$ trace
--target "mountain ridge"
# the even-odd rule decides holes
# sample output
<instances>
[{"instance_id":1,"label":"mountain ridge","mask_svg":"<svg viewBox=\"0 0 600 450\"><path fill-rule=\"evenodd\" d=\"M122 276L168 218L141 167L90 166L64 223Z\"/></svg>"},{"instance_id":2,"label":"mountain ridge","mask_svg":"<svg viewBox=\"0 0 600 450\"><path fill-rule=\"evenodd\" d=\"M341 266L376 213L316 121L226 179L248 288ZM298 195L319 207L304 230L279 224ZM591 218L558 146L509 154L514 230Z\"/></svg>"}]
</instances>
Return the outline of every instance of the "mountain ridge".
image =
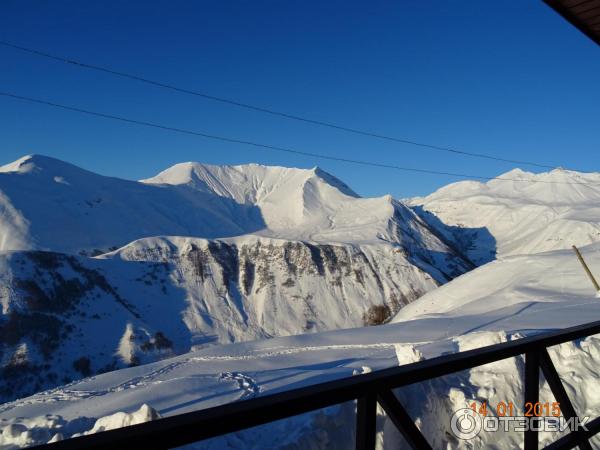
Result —
<instances>
[{"instance_id":1,"label":"mountain ridge","mask_svg":"<svg viewBox=\"0 0 600 450\"><path fill-rule=\"evenodd\" d=\"M498 257L522 254L528 254L569 248L573 245L583 246L597 241L600 236L600 176L597 172L583 173L558 169L538 174L515 169L498 178L519 177L526 181L511 181L491 180L487 182L465 181L450 184L425 197L416 197L405 202L428 224L452 241L477 264L486 263Z\"/></svg>"},{"instance_id":2,"label":"mountain ridge","mask_svg":"<svg viewBox=\"0 0 600 450\"><path fill-rule=\"evenodd\" d=\"M196 163L175 166L153 181L129 181L97 175L51 158L32 156L4 166L0 175L0 232L9 237L0 250L0 299L3 308L0 324L0 398L6 400L85 375L153 361L204 346L383 323L406 304L471 268L471 263L441 239L408 207L390 196L362 199L338 179L318 169L286 169L255 165L233 166L207 166Z\"/></svg>"}]
</instances>

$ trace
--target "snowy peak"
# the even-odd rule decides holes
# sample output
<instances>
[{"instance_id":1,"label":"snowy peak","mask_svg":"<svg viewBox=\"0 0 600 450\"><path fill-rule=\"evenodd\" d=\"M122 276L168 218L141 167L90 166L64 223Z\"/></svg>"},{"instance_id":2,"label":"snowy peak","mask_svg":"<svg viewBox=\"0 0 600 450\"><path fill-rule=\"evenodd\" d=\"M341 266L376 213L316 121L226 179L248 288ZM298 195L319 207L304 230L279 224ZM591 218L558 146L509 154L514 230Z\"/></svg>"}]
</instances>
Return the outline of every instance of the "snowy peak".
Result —
<instances>
[{"instance_id":1,"label":"snowy peak","mask_svg":"<svg viewBox=\"0 0 600 450\"><path fill-rule=\"evenodd\" d=\"M343 182L334 176L323 170L318 167L312 168L312 170L316 176L323 180L330 185L336 188L346 195L354 197L360 197L352 189Z\"/></svg>"},{"instance_id":2,"label":"snowy peak","mask_svg":"<svg viewBox=\"0 0 600 450\"><path fill-rule=\"evenodd\" d=\"M316 180L328 184L348 196L359 197L348 186L333 176L318 168L308 169L291 168L253 164L226 166L209 165L196 162L187 162L174 165L154 177L141 181L150 184L185 185L200 191L213 193L220 196L232 198L240 203L257 203L269 196L276 190L281 190L285 188L286 193L300 189L311 180Z\"/></svg>"},{"instance_id":3,"label":"snowy peak","mask_svg":"<svg viewBox=\"0 0 600 450\"><path fill-rule=\"evenodd\" d=\"M25 157L2 167L0 174L0 250L18 250L31 249L48 250L72 253L102 253L142 237L166 234L177 235L194 235L210 238L236 235L259 230L265 226L256 207L239 205L230 199L210 194L188 195L180 190L98 175L64 162L43 156L34 155Z\"/></svg>"},{"instance_id":4,"label":"snowy peak","mask_svg":"<svg viewBox=\"0 0 600 450\"><path fill-rule=\"evenodd\" d=\"M46 167L57 166L64 164L62 161L52 158L39 155L27 155L0 167L0 173L26 173L37 170L38 171Z\"/></svg>"},{"instance_id":5,"label":"snowy peak","mask_svg":"<svg viewBox=\"0 0 600 450\"><path fill-rule=\"evenodd\" d=\"M90 172L71 164L55 158L34 154L22 157L13 162L0 167L0 173L9 174L25 174L49 177L72 175L79 177L86 176L98 176Z\"/></svg>"},{"instance_id":6,"label":"snowy peak","mask_svg":"<svg viewBox=\"0 0 600 450\"><path fill-rule=\"evenodd\" d=\"M411 203L415 204L440 199L472 197L474 195L485 195L508 198L518 198L525 202L533 201L551 204L582 202L588 201L590 196L595 197L600 195L600 173L594 172L586 173L567 170L558 168L551 171L537 174L516 168L484 183L470 180L453 183L443 187L426 197L413 199Z\"/></svg>"},{"instance_id":7,"label":"snowy peak","mask_svg":"<svg viewBox=\"0 0 600 450\"><path fill-rule=\"evenodd\" d=\"M513 169L496 177L496 179L500 179L504 178L509 179L520 179L538 181L554 181L559 182L563 181L572 182L580 182L585 183L586 179L591 182L598 181L600 173L596 172L581 172L558 167L549 171L537 173L526 171L520 168Z\"/></svg>"},{"instance_id":8,"label":"snowy peak","mask_svg":"<svg viewBox=\"0 0 600 450\"><path fill-rule=\"evenodd\" d=\"M241 205L251 205L258 208L266 228L260 233L283 239L302 239L323 242L374 241L383 236L389 237L388 228L395 209L390 196L378 198L361 198L343 182L319 168L303 169L265 166L254 164L231 166L217 166L190 162L176 165L143 182L148 185L163 185L183 187L189 190L229 199Z\"/></svg>"},{"instance_id":9,"label":"snowy peak","mask_svg":"<svg viewBox=\"0 0 600 450\"><path fill-rule=\"evenodd\" d=\"M48 250L69 253L102 254L138 239L156 236L190 236L209 239L255 234L273 238L328 243L373 243L384 241L397 245L409 244L419 250L433 250L442 254L451 253L407 207L388 196L376 198L361 198L340 180L319 168L305 169L265 166L254 164L231 166L206 165L194 162L178 164L149 179L139 182L101 176L52 158L33 155L3 166L0 175L0 250Z\"/></svg>"},{"instance_id":10,"label":"snowy peak","mask_svg":"<svg viewBox=\"0 0 600 450\"><path fill-rule=\"evenodd\" d=\"M556 205L566 204L571 205L575 203L587 202L590 198L600 196L600 173L583 173L561 169L555 169L551 171L537 174L522 171L517 169L488 182L487 186L492 193L511 198L522 197L527 200Z\"/></svg>"},{"instance_id":11,"label":"snowy peak","mask_svg":"<svg viewBox=\"0 0 600 450\"><path fill-rule=\"evenodd\" d=\"M25 170L24 168L27 164L35 155L27 155L17 160L2 166L0 166L0 173L18 172L21 170Z\"/></svg>"},{"instance_id":12,"label":"snowy peak","mask_svg":"<svg viewBox=\"0 0 600 450\"><path fill-rule=\"evenodd\" d=\"M67 162L57 159L41 155L28 155L4 166L0 167L0 189L9 192L16 187L27 190L34 189L47 192L47 195L62 196L70 190L74 192L94 191L108 185L131 184L132 182L104 176L89 171Z\"/></svg>"},{"instance_id":13,"label":"snowy peak","mask_svg":"<svg viewBox=\"0 0 600 450\"><path fill-rule=\"evenodd\" d=\"M535 175L535 174L531 172L525 171L519 168L516 168L509 171L498 176L497 178L516 179L530 179L536 176Z\"/></svg>"},{"instance_id":14,"label":"snowy peak","mask_svg":"<svg viewBox=\"0 0 600 450\"><path fill-rule=\"evenodd\" d=\"M281 239L304 240L315 242L340 242L371 243L383 240L396 243L418 242L417 246L432 244L436 251L449 252L420 222L418 218L400 202L396 201L389 195L373 198L361 198L339 179L317 167L310 169L290 168L252 164L229 166L208 165L195 162L189 162L176 165L149 179L141 180L145 185L176 186L195 193L209 194L229 199L241 205L251 205L259 210L265 226L258 234Z\"/></svg>"},{"instance_id":15,"label":"snowy peak","mask_svg":"<svg viewBox=\"0 0 600 450\"><path fill-rule=\"evenodd\" d=\"M453 240L478 263L487 262L498 254L502 256L527 253L533 253L568 248L572 245L586 245L600 240L600 173L584 173L561 169L536 174L515 169L485 183L464 181L445 186L427 197L414 199L409 202L422 218Z\"/></svg>"}]
</instances>

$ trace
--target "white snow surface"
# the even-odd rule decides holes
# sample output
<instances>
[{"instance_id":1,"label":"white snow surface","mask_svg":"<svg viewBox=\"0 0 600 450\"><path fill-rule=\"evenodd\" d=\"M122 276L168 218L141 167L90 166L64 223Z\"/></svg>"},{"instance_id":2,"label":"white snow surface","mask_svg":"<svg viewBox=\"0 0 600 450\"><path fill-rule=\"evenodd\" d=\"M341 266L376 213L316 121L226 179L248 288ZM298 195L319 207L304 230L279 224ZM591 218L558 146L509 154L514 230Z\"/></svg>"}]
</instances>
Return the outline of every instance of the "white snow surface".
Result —
<instances>
[{"instance_id":1,"label":"white snow surface","mask_svg":"<svg viewBox=\"0 0 600 450\"><path fill-rule=\"evenodd\" d=\"M254 233L275 238L321 242L339 242L370 243L383 240L396 243L403 243L403 237L398 233L399 221L404 221L409 226L420 227L419 220L404 204L387 196L376 198L361 198L340 180L319 169L301 169L263 166L254 164L234 166L215 166L192 163L178 164L154 177L140 182L102 176L49 157L32 154L0 168L0 250L48 250L69 253L100 253L118 248L137 239L162 235L220 238ZM446 249L437 238L430 235L426 242L435 251Z\"/></svg>"},{"instance_id":2,"label":"white snow surface","mask_svg":"<svg viewBox=\"0 0 600 450\"><path fill-rule=\"evenodd\" d=\"M496 254L500 256L534 253L586 245L600 240L600 173L583 173L560 169L538 174L515 169L497 177L515 181L503 181L496 179L485 183L466 181L450 184L427 196L408 200L427 222L437 227L441 233L464 249L474 262L480 264L492 260Z\"/></svg>"},{"instance_id":3,"label":"white snow surface","mask_svg":"<svg viewBox=\"0 0 600 450\"><path fill-rule=\"evenodd\" d=\"M82 417L75 421L68 422L60 416L52 415L47 415L30 419L19 418L15 419L2 419L0 426L3 430L0 434L0 448L5 450L30 446L40 443L50 443L62 440L66 437L75 437L100 432L151 421L160 417L158 413L148 405L144 404L137 410L130 413L118 412L108 415L96 420ZM91 426L88 430L84 429Z\"/></svg>"},{"instance_id":4,"label":"white snow surface","mask_svg":"<svg viewBox=\"0 0 600 450\"><path fill-rule=\"evenodd\" d=\"M5 338L0 344L0 401L8 401L91 374L154 361L210 345L360 326L387 320L404 305L471 268L472 264L421 220L410 208L390 197L362 199L341 181L317 168L308 170L255 165L213 166L191 163L179 164L142 183L97 175L56 159L35 155L22 158L0 169L0 331Z\"/></svg>"},{"instance_id":5,"label":"white snow surface","mask_svg":"<svg viewBox=\"0 0 600 450\"><path fill-rule=\"evenodd\" d=\"M405 364L451 352L461 351L588 322L600 315L600 305L591 284L570 250L558 250L534 255L507 257L472 271L427 294L400 311L393 323L376 327L277 338L208 348L159 362L95 376L0 406L0 419L5 419L4 429L50 414L67 423L82 423L80 432L89 430L91 420L119 412L132 412L147 403L163 417L345 376L350 376L400 364ZM451 437L449 418L452 412L474 401L495 405L502 401L522 405L523 358L513 358L398 390L398 395L435 448L482 448L513 449L522 445L522 433L508 432L482 434L474 441L461 441ZM203 449L290 448L348 448L353 444L354 405L346 404L188 446ZM563 344L549 350L578 413L595 417L600 414L600 396L596 387L600 374L600 338L590 337L577 342ZM380 410L378 448L404 448L401 438ZM600 268L600 244L592 244L581 249L591 268ZM554 401L545 382L540 393L542 401ZM543 432L542 443L547 444L557 436Z\"/></svg>"},{"instance_id":6,"label":"white snow surface","mask_svg":"<svg viewBox=\"0 0 600 450\"><path fill-rule=\"evenodd\" d=\"M71 253L88 252L101 253L121 246L140 237L164 234L211 237L240 234L247 230L255 230L261 226L260 221L250 208L235 205L216 196L199 193L191 195L187 191L156 186L98 175L61 161L33 154L0 168L0 242L0 250L47 250ZM233 221L229 211L233 209L236 214Z\"/></svg>"},{"instance_id":7,"label":"white snow surface","mask_svg":"<svg viewBox=\"0 0 600 450\"><path fill-rule=\"evenodd\" d=\"M398 205L390 196L367 199L361 198L342 182L318 168L300 169L281 167L270 167L254 164L231 166L218 166L189 162L176 165L143 182L149 184L183 186L193 191L216 195L242 205L254 205L260 212L265 227L257 232L284 239L303 239L322 242L350 240L354 242L369 241L384 237L394 239L389 233L387 225Z\"/></svg>"}]
</instances>

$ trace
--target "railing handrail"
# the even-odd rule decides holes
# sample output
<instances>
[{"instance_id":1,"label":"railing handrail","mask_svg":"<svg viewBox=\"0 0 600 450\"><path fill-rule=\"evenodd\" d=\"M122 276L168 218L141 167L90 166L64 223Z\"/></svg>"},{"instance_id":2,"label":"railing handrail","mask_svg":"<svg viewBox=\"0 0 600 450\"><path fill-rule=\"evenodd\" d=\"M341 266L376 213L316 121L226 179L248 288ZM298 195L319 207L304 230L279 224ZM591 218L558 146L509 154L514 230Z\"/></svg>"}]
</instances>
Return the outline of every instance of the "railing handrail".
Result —
<instances>
[{"instance_id":1,"label":"railing handrail","mask_svg":"<svg viewBox=\"0 0 600 450\"><path fill-rule=\"evenodd\" d=\"M205 409L162 418L149 422L75 438L35 447L62 450L83 448L92 449L125 448L129 445L147 444L152 448L171 448L256 426L334 405L374 395L392 389L435 378L523 354L539 354L549 347L600 333L600 320L585 324L461 352L441 356L417 362L310 385L290 390L263 395L251 399L238 401ZM584 438L569 436L560 440L563 445L577 445L577 441ZM600 429L600 421L593 421L591 427Z\"/></svg>"}]
</instances>

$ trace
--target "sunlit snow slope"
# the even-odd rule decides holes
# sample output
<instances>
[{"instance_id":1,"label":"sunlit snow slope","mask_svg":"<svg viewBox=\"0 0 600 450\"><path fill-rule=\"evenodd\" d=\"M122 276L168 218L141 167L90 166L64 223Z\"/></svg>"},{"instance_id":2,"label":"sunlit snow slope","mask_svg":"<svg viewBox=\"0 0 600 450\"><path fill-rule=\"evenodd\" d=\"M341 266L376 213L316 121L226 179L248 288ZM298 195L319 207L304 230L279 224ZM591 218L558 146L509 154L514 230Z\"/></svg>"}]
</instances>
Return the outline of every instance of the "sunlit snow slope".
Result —
<instances>
[{"instance_id":1,"label":"sunlit snow slope","mask_svg":"<svg viewBox=\"0 0 600 450\"><path fill-rule=\"evenodd\" d=\"M448 252L447 247L428 231L410 209L388 196L376 198L360 198L343 183L320 169L299 169L263 166L252 164L237 166L212 166L195 163L179 164L150 179L138 182L102 176L52 158L35 155L28 156L0 168L0 250L47 250L70 253L96 254L118 248L137 239L162 235L219 238L255 233L278 238L324 242L367 242L382 241L426 247L439 252ZM411 236L402 235L404 230L416 230Z\"/></svg>"},{"instance_id":2,"label":"sunlit snow slope","mask_svg":"<svg viewBox=\"0 0 600 450\"><path fill-rule=\"evenodd\" d=\"M411 199L410 203L423 218L469 255L474 262L485 263L499 256L533 253L568 248L572 245L585 245L600 240L600 173L583 173L559 169L539 174L535 174L516 169L497 177L514 181L492 180L486 183L467 181L451 184L426 197Z\"/></svg>"}]
</instances>

